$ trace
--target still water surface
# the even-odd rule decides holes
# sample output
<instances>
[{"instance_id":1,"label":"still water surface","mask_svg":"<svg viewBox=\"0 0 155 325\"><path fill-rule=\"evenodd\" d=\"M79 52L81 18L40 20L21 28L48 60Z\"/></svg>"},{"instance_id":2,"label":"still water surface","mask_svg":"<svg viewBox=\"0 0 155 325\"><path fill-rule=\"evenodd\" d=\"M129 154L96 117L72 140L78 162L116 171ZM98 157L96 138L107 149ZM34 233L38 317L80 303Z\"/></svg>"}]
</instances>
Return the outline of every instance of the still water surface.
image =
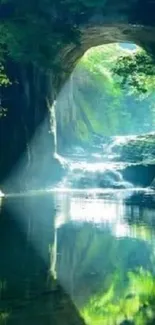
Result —
<instances>
[{"instance_id":1,"label":"still water surface","mask_svg":"<svg viewBox=\"0 0 155 325\"><path fill-rule=\"evenodd\" d=\"M5 198L1 201L0 222L0 324L23 325L28 324L38 325L43 324L64 325L85 324L92 325L135 324L140 325L155 324L155 212L154 193L137 193L133 198L130 191L111 191L100 192L90 191L76 191L48 193L37 195L27 195Z\"/></svg>"}]
</instances>

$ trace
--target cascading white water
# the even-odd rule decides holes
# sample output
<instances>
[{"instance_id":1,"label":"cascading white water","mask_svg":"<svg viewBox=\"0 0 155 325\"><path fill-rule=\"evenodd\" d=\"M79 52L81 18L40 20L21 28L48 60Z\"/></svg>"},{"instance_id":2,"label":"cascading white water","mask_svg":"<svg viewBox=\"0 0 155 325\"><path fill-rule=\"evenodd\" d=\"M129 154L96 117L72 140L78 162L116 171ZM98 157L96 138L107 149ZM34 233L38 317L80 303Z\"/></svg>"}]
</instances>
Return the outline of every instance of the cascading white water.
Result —
<instances>
[{"instance_id":1,"label":"cascading white water","mask_svg":"<svg viewBox=\"0 0 155 325\"><path fill-rule=\"evenodd\" d=\"M120 170L124 168L125 164L124 162L118 162L114 160L119 156L113 152L113 148L118 144L127 142L129 139L129 137L114 137L110 144L104 144L103 146L95 147L96 151L90 153L85 151L81 148L75 148L73 152L67 154L65 158L68 166L68 173L67 175L61 184L61 187L80 188L110 188L119 189L128 188L132 188L132 184L124 181Z\"/></svg>"}]
</instances>

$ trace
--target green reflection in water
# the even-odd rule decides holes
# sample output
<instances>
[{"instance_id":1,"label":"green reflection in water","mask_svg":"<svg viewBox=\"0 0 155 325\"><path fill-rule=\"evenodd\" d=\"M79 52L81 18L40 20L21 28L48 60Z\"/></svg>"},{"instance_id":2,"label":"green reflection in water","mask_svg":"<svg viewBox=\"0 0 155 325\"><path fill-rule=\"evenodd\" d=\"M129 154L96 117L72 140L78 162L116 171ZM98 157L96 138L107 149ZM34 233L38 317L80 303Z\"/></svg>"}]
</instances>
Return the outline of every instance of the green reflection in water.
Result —
<instances>
[{"instance_id":1,"label":"green reflection in water","mask_svg":"<svg viewBox=\"0 0 155 325\"><path fill-rule=\"evenodd\" d=\"M116 273L113 280L112 284L109 289L105 294L100 293L95 295L91 298L86 306L82 308L81 312L85 320L87 325L109 325L126 324L130 324L130 323L125 323L125 320L132 321L131 324L140 325L151 325L155 324L155 283L155 279L150 272L145 270L142 268L134 272L128 272L127 277L127 283L123 288L121 284L123 282L121 274Z\"/></svg>"},{"instance_id":2,"label":"green reflection in water","mask_svg":"<svg viewBox=\"0 0 155 325\"><path fill-rule=\"evenodd\" d=\"M8 312L6 311L1 311L0 309L0 325L6 325L7 323L7 321L9 317L9 310ZM1 294L2 296L4 289L5 291L6 286L6 282L4 281L0 281L0 301L1 299ZM1 200L0 203L1 205Z\"/></svg>"},{"instance_id":3,"label":"green reflection in water","mask_svg":"<svg viewBox=\"0 0 155 325\"><path fill-rule=\"evenodd\" d=\"M5 312L6 313L0 313L0 325L5 325L7 322L8 316L9 318L9 313Z\"/></svg>"}]
</instances>

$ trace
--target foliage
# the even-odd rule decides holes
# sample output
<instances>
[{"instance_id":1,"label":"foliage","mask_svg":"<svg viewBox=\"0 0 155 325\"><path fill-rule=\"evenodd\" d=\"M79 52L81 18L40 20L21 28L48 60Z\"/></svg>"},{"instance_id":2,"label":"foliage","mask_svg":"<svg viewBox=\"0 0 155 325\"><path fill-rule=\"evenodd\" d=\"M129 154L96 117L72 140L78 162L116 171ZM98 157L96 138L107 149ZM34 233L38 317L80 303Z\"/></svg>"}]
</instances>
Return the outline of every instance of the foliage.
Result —
<instances>
[{"instance_id":1,"label":"foliage","mask_svg":"<svg viewBox=\"0 0 155 325\"><path fill-rule=\"evenodd\" d=\"M0 50L4 51L13 59L23 62L32 62L46 68L57 65L57 59L59 63L61 67L61 60L57 56L58 50L62 49L64 45L72 43L79 44L80 38L79 25L88 14L88 12L94 8L103 7L106 1L101 0L83 0L79 1L71 0L40 0L36 2L36 0L4 0L0 2L1 10L1 20L0 27L1 33Z\"/></svg>"},{"instance_id":2,"label":"foliage","mask_svg":"<svg viewBox=\"0 0 155 325\"><path fill-rule=\"evenodd\" d=\"M120 134L120 125L122 125L121 133L125 133L127 129L127 125L130 126L130 132L138 128L139 133L143 114L148 103L149 97L145 98L145 103L141 105L141 110L137 111L137 101L131 96L131 88L136 88L145 93L147 86L151 90L154 86L152 64L152 60L144 53L140 52L131 57L125 53L125 57L118 60L116 68L114 65L121 53L120 48L115 46L108 46L107 50L102 48L93 50L87 56L86 54L75 70L73 80L68 82L69 90L72 94L72 85L78 77L78 84L75 91L74 98L60 113L58 109L59 122L58 127L61 134L67 133L66 128L73 138L89 141L93 132L106 135L116 134ZM46 70L52 68L55 74L66 73L65 68L62 64L61 55L56 55L62 51L66 44L73 47L80 45L80 41L81 35L79 27L95 9L104 8L107 0L40 0L36 2L36 0L0 0L0 32L1 36L0 43L0 61L9 59L24 63L32 63ZM146 118L145 125L147 131L149 123L155 121L155 112L154 99L151 93L151 107L149 107L149 115L145 114ZM124 93L121 89L122 82L129 86L130 90L126 89L125 98L123 100ZM118 77L122 80L121 85L117 83ZM131 78L127 77L129 72L131 73ZM136 110L134 122L132 118ZM145 65L146 73L143 69ZM83 75L83 80L79 75ZM87 97L89 97L89 101L87 103ZM110 68L114 68L113 72Z\"/></svg>"},{"instance_id":3,"label":"foliage","mask_svg":"<svg viewBox=\"0 0 155 325\"><path fill-rule=\"evenodd\" d=\"M11 83L5 72L4 67L1 63L0 65L0 86L7 86L11 84Z\"/></svg>"},{"instance_id":4,"label":"foliage","mask_svg":"<svg viewBox=\"0 0 155 325\"><path fill-rule=\"evenodd\" d=\"M125 62L130 59L132 62L132 57L136 55L141 57L141 50L137 47L137 52L133 52L126 50L122 50L118 44L113 44L90 49L79 62L72 75L68 81L57 102L57 110L58 132L69 145L72 137L73 142L80 139L83 142L90 142L94 134L106 136L136 134L146 133L154 130L155 120L155 95L151 89L151 81L150 84L150 92L144 95L137 91L135 93L131 84L127 84L122 88L122 78L118 72L118 62ZM150 66L152 67L152 61L148 57L148 71ZM129 72L130 67L126 71L125 78L130 78ZM139 58L138 68L140 74L140 67L141 61ZM146 79L144 73L143 79Z\"/></svg>"},{"instance_id":5,"label":"foliage","mask_svg":"<svg viewBox=\"0 0 155 325\"><path fill-rule=\"evenodd\" d=\"M142 50L137 51L139 52L134 52L133 55L123 56L119 57L113 70L114 73L121 77L121 85L124 87L128 87L128 86L132 88L132 91L135 91L139 93L143 93L145 94L146 92L154 90L155 86L155 63L153 58L144 51Z\"/></svg>"}]
</instances>

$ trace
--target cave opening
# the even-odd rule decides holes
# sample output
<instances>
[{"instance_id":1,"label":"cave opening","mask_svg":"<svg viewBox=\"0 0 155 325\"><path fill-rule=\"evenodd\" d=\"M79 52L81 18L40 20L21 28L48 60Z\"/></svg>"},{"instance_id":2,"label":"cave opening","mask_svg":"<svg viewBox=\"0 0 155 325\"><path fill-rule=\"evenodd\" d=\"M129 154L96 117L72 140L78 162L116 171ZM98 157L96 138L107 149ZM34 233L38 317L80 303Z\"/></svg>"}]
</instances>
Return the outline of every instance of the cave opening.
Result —
<instances>
[{"instance_id":1,"label":"cave opening","mask_svg":"<svg viewBox=\"0 0 155 325\"><path fill-rule=\"evenodd\" d=\"M9 113L0 108L0 115L4 112L4 119L1 119L0 156L0 178L4 194L0 201L0 254L2 263L0 269L0 324L58 324L99 325L122 324L148 325L155 323L154 303L155 299L155 256L154 252L155 230L154 223L155 203L154 198L155 180L154 91L154 70L153 59L141 50L138 45L149 51L154 49L154 1L142 0L118 1L117 6L115 0L39 1L38 8L35 1L18 1L3 0L4 6L15 2L15 12L4 26L5 38L1 40L13 63L15 78L19 77L17 83L13 84L7 105ZM6 12L2 3L1 17ZM128 41L136 43L123 43Z\"/></svg>"},{"instance_id":2,"label":"cave opening","mask_svg":"<svg viewBox=\"0 0 155 325\"><path fill-rule=\"evenodd\" d=\"M149 134L154 132L155 119L154 92L154 65L151 57L142 48L135 44L130 42L124 42L122 43L113 43L90 48L82 57L78 62L71 75L59 95L56 106L57 132L57 150L61 153L67 148L79 145L84 147L102 137L104 140L109 137L114 137L139 136L145 134ZM150 68L150 73L147 72Z\"/></svg>"}]
</instances>

